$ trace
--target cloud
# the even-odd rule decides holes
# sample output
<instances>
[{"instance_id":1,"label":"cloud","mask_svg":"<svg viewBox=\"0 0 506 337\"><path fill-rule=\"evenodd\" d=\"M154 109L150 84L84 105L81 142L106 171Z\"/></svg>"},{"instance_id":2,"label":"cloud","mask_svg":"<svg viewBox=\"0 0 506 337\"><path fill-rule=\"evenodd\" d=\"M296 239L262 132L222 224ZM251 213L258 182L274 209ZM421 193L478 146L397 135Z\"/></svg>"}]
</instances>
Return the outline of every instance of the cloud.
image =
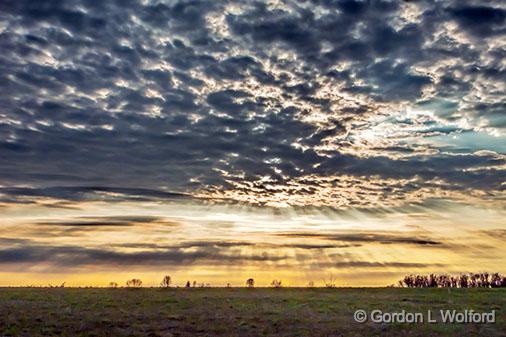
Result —
<instances>
[{"instance_id":1,"label":"cloud","mask_svg":"<svg viewBox=\"0 0 506 337\"><path fill-rule=\"evenodd\" d=\"M195 264L227 265L232 264L263 262L277 262L287 260L287 256L279 255L270 255L265 252L249 254L241 254L236 250L229 249L231 248L244 245L235 243L188 243L164 248L148 246L142 246L143 250L132 252L126 252L100 247L92 248L70 245L45 245L27 240L22 242L7 240L9 247L3 247L0 251L0 264L28 265L49 268L69 269L88 266L104 267L111 268L125 266L157 266L170 264L172 266L184 266ZM135 245L131 247L142 248Z\"/></svg>"},{"instance_id":2,"label":"cloud","mask_svg":"<svg viewBox=\"0 0 506 337\"><path fill-rule=\"evenodd\" d=\"M151 216L108 216L96 217L84 216L76 219L65 221L41 221L34 223L37 225L46 226L69 227L126 227L133 226L137 224L156 223L163 222L163 218L159 217Z\"/></svg>"},{"instance_id":3,"label":"cloud","mask_svg":"<svg viewBox=\"0 0 506 337\"><path fill-rule=\"evenodd\" d=\"M462 28L467 30L479 37L486 37L490 35L505 33L506 10L501 8L481 6L461 6L463 7L450 8L449 11L452 17L460 24Z\"/></svg>"},{"instance_id":4,"label":"cloud","mask_svg":"<svg viewBox=\"0 0 506 337\"><path fill-rule=\"evenodd\" d=\"M189 199L192 197L186 194L167 192L153 189L137 188L110 187L92 186L61 186L59 187L33 188L23 187L14 187L0 188L0 195L8 196L14 200L25 198L51 198L75 201L96 200L122 201L125 200L156 200Z\"/></svg>"},{"instance_id":5,"label":"cloud","mask_svg":"<svg viewBox=\"0 0 506 337\"><path fill-rule=\"evenodd\" d=\"M313 260L298 261L284 253L270 254L264 251L243 252L237 248L251 246L251 243L239 242L216 241L186 242L168 246L147 244L125 244L120 246L123 248L136 249L135 251L120 251L116 249L100 247L93 248L70 245L42 245L29 240L18 240L5 238L0 240L6 245L0 251L0 264L9 269L24 268L51 271L51 270L68 271L87 267L112 269L129 267L133 268L165 266L170 265L174 267L194 265L219 266L265 263L284 265L296 265L303 263L302 267L338 268L424 268L434 266L442 266L442 264L432 264L405 262L376 262L356 260L350 261L343 261L341 256L336 257L334 262L317 261ZM292 248L308 250L333 248L337 246L288 244L279 246L278 248Z\"/></svg>"},{"instance_id":6,"label":"cloud","mask_svg":"<svg viewBox=\"0 0 506 337\"><path fill-rule=\"evenodd\" d=\"M410 236L395 234L369 233L339 233L333 234L311 233L279 233L278 236L294 238L309 238L345 242L369 243L392 244L410 244L422 246L436 246L443 245L443 242L424 237Z\"/></svg>"},{"instance_id":7,"label":"cloud","mask_svg":"<svg viewBox=\"0 0 506 337\"><path fill-rule=\"evenodd\" d=\"M506 241L506 229L503 229L499 228L497 229L493 229L480 231L479 233L490 237L496 239Z\"/></svg>"},{"instance_id":8,"label":"cloud","mask_svg":"<svg viewBox=\"0 0 506 337\"><path fill-rule=\"evenodd\" d=\"M397 268L401 269L424 268L445 267L445 264L435 263L422 263L400 262L379 262L357 261L349 261L345 262L341 262L329 263L318 264L319 267L336 268Z\"/></svg>"},{"instance_id":9,"label":"cloud","mask_svg":"<svg viewBox=\"0 0 506 337\"><path fill-rule=\"evenodd\" d=\"M500 196L504 170L503 156L476 156L477 149L505 153L497 145L504 137L504 60L505 9L502 3L421 2L287 1L282 3L179 1L167 3L136 1L99 3L86 0L41 2L8 0L0 4L0 107L0 166L1 200L5 202L30 202L41 197L68 200L169 200L199 196L276 205L312 204L307 195L317 195L319 206L358 207L377 202L374 187L390 193L391 207L400 202L412 203L417 193L422 199L437 198L461 199L467 194L478 200ZM364 189L337 203L328 192L328 176L359 181ZM281 200L273 185L297 200ZM310 180L311 186L290 184ZM479 144L466 138L480 139Z\"/></svg>"}]
</instances>

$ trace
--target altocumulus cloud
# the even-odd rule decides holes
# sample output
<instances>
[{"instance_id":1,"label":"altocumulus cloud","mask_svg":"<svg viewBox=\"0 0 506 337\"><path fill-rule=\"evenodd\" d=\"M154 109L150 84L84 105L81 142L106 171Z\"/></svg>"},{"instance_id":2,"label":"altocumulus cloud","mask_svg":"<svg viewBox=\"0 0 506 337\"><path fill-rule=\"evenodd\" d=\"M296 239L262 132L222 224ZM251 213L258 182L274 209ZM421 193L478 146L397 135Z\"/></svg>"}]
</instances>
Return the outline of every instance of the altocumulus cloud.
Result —
<instances>
[{"instance_id":1,"label":"altocumulus cloud","mask_svg":"<svg viewBox=\"0 0 506 337\"><path fill-rule=\"evenodd\" d=\"M0 3L0 177L2 201L11 202L42 197L80 200L114 194L133 199L169 199L192 196L223 198L270 204L353 206L385 199L401 202L424 198L498 198L504 191L504 156L505 100L504 38L506 33L506 12L503 1L452 1L444 2L354 1L256 2L218 1L47 1L7 0ZM332 194L330 189L346 189L346 195ZM349 189L346 182L361 186L360 190Z\"/></svg>"}]
</instances>

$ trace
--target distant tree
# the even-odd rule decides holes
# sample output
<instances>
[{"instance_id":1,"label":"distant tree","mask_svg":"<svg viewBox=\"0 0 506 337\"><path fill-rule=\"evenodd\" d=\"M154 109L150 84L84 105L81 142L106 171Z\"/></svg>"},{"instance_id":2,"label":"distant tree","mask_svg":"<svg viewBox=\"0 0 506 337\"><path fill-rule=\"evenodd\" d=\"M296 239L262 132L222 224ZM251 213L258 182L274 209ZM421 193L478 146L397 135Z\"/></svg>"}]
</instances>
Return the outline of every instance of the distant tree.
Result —
<instances>
[{"instance_id":1,"label":"distant tree","mask_svg":"<svg viewBox=\"0 0 506 337\"><path fill-rule=\"evenodd\" d=\"M314 288L315 286L314 282L313 281L309 281L307 285L308 288Z\"/></svg>"},{"instance_id":2,"label":"distant tree","mask_svg":"<svg viewBox=\"0 0 506 337\"><path fill-rule=\"evenodd\" d=\"M186 285L184 286L187 288L191 287L190 281L187 281Z\"/></svg>"},{"instance_id":3,"label":"distant tree","mask_svg":"<svg viewBox=\"0 0 506 337\"><path fill-rule=\"evenodd\" d=\"M274 279L271 283L271 286L275 288L281 288L282 286L282 282L283 281L279 280Z\"/></svg>"},{"instance_id":4,"label":"distant tree","mask_svg":"<svg viewBox=\"0 0 506 337\"><path fill-rule=\"evenodd\" d=\"M324 284L326 288L335 288L336 286L334 276L331 274L330 273L328 281L327 279L324 279Z\"/></svg>"},{"instance_id":5,"label":"distant tree","mask_svg":"<svg viewBox=\"0 0 506 337\"><path fill-rule=\"evenodd\" d=\"M197 281L194 280L193 283L193 287L196 287L197 285Z\"/></svg>"},{"instance_id":6,"label":"distant tree","mask_svg":"<svg viewBox=\"0 0 506 337\"><path fill-rule=\"evenodd\" d=\"M253 278L249 278L246 282L246 286L249 288L253 288L254 287L254 283L255 283Z\"/></svg>"},{"instance_id":7,"label":"distant tree","mask_svg":"<svg viewBox=\"0 0 506 337\"><path fill-rule=\"evenodd\" d=\"M110 282L109 285L110 288L117 288L118 286L119 285L115 282Z\"/></svg>"},{"instance_id":8,"label":"distant tree","mask_svg":"<svg viewBox=\"0 0 506 337\"><path fill-rule=\"evenodd\" d=\"M126 283L127 287L132 288L140 288L142 285L142 281L139 279L134 279L136 278L129 280Z\"/></svg>"},{"instance_id":9,"label":"distant tree","mask_svg":"<svg viewBox=\"0 0 506 337\"><path fill-rule=\"evenodd\" d=\"M227 288L231 288L231 284L229 283L227 283L226 286Z\"/></svg>"},{"instance_id":10,"label":"distant tree","mask_svg":"<svg viewBox=\"0 0 506 337\"><path fill-rule=\"evenodd\" d=\"M161 284L160 282L160 287L165 288L166 288L170 287L171 281L171 277L168 275L166 275L162 280Z\"/></svg>"}]
</instances>

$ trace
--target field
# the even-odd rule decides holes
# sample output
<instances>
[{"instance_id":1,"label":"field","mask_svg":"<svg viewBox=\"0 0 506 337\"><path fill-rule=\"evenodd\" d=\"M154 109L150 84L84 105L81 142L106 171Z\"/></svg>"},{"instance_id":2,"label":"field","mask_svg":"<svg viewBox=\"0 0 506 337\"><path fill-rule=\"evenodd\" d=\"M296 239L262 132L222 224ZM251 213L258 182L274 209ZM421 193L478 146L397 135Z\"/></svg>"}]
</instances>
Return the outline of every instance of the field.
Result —
<instances>
[{"instance_id":1,"label":"field","mask_svg":"<svg viewBox=\"0 0 506 337\"><path fill-rule=\"evenodd\" d=\"M0 336L251 336L506 336L506 289L451 289L361 288L312 289L292 288L273 289L269 288L214 288L170 289L166 290L154 288L133 289L79 288L0 288ZM481 312L496 310L496 323L483 324L401 323L392 324L367 322L359 324L353 320L353 313L358 309L371 310L378 309L384 312L426 312L430 309L435 313L442 309L460 310L471 309Z\"/></svg>"}]
</instances>

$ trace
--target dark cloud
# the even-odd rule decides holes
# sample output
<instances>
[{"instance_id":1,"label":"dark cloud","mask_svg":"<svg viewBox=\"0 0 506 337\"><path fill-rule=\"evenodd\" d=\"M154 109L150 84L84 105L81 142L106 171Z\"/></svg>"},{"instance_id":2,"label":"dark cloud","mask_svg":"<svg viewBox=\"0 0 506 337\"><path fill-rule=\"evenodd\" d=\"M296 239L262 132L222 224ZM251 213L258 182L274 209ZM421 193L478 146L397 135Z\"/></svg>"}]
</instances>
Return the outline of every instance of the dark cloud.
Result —
<instances>
[{"instance_id":1,"label":"dark cloud","mask_svg":"<svg viewBox=\"0 0 506 337\"><path fill-rule=\"evenodd\" d=\"M91 266L95 268L138 267L170 265L174 267L192 265L207 265L224 266L232 264L259 263L265 263L298 264L286 255L274 255L263 252L243 253L235 248L251 245L244 242L221 242L213 241L189 242L168 246L145 244L124 244L120 247L142 249L134 252L117 251L110 248L89 248L74 246L41 245L29 240L0 239L7 246L0 249L0 263L6 267L15 265L29 268L36 265L38 269L51 270L56 267L59 271ZM421 268L437 266L442 264L431 264L399 262L341 261L339 257L336 262L318 262L318 268L383 268L387 267L398 268ZM311 245L304 246L300 245L286 246L279 247L295 248L311 250L316 248L321 249L332 247ZM305 263L304 268L312 265Z\"/></svg>"},{"instance_id":2,"label":"dark cloud","mask_svg":"<svg viewBox=\"0 0 506 337\"><path fill-rule=\"evenodd\" d=\"M125 222L116 222L94 221L88 221L80 222L76 221L73 221L69 222L40 222L36 224L40 225L51 226L75 227L101 227L112 226L125 227L133 225L131 224L133 223Z\"/></svg>"},{"instance_id":3,"label":"dark cloud","mask_svg":"<svg viewBox=\"0 0 506 337\"><path fill-rule=\"evenodd\" d=\"M429 76L417 75L410 73L409 66L405 64L392 65L390 61L382 61L371 65L365 69L360 71L364 74L363 76L368 78L371 84L376 85L379 91L378 99L389 101L400 99L415 99L421 96L421 91L424 86L433 82ZM370 89L367 93L374 93L378 90ZM353 91L353 87L349 90Z\"/></svg>"},{"instance_id":4,"label":"dark cloud","mask_svg":"<svg viewBox=\"0 0 506 337\"><path fill-rule=\"evenodd\" d=\"M71 200L173 200L201 191L235 189L234 176L249 182L264 195L273 195L266 183L254 186L255 181L268 177L280 185L308 175L350 175L359 177L408 178L418 177L428 182L403 186L408 191L433 188L432 179L445 182L439 188L451 191L474 189L497 194L504 174L502 158L495 155L476 155L472 142L456 147L446 135L483 132L502 133L504 128L504 51L500 45L505 33L505 7L498 1L480 5L469 2L314 1L308 2L287 1L275 6L262 2L238 2L178 1L167 3L135 1L4 1L0 3L0 166L1 200L5 202L30 202L29 198L53 198ZM363 142L355 137L374 127L377 119L390 115L383 123L413 126L390 137L393 144L379 144L387 135ZM432 112L432 121L406 114L404 124L391 120L406 107ZM447 29L450 22L460 25L459 35ZM482 149L503 153L490 142ZM316 193L309 188L300 190L300 194ZM416 146L434 140L432 147Z\"/></svg>"},{"instance_id":5,"label":"dark cloud","mask_svg":"<svg viewBox=\"0 0 506 337\"><path fill-rule=\"evenodd\" d=\"M79 217L72 220L64 221L44 221L36 222L35 225L51 226L74 227L106 227L110 226L115 227L124 227L133 226L137 224L144 224L158 222L164 222L164 219L160 217L150 216L102 216L100 217Z\"/></svg>"},{"instance_id":6,"label":"dark cloud","mask_svg":"<svg viewBox=\"0 0 506 337\"><path fill-rule=\"evenodd\" d=\"M128 248L151 249L175 249L206 248L232 248L252 246L257 244L253 242L239 241L226 241L202 240L200 241L186 241L175 244L167 245L168 244L146 243L126 243L118 246Z\"/></svg>"},{"instance_id":7,"label":"dark cloud","mask_svg":"<svg viewBox=\"0 0 506 337\"><path fill-rule=\"evenodd\" d=\"M357 261L342 261L344 262L326 263L322 263L318 264L319 267L336 268L397 268L401 269L416 268L425 268L444 267L446 264L432 263L423 263L401 262L379 262Z\"/></svg>"},{"instance_id":8,"label":"dark cloud","mask_svg":"<svg viewBox=\"0 0 506 337\"><path fill-rule=\"evenodd\" d=\"M465 6L461 7L449 8L452 17L456 19L460 23L461 27L480 37L484 37L495 34L504 34L505 30L506 10L500 8L481 6Z\"/></svg>"},{"instance_id":9,"label":"dark cloud","mask_svg":"<svg viewBox=\"0 0 506 337\"><path fill-rule=\"evenodd\" d=\"M133 200L154 200L159 199L163 200L184 199L192 198L189 195L142 188L107 187L91 186L80 187L74 186L70 187L58 187L36 188L20 188L14 187L4 188L0 188L0 195L10 196L14 200L27 197L42 198L49 198L62 199L74 201L95 200L99 199L112 201ZM150 217L143 217L144 221L149 221ZM131 221L133 220L126 217L122 220ZM110 222L111 218L106 219Z\"/></svg>"},{"instance_id":10,"label":"dark cloud","mask_svg":"<svg viewBox=\"0 0 506 337\"><path fill-rule=\"evenodd\" d=\"M292 248L297 249L306 250L319 249L317 250L324 249L345 248L359 247L362 245L358 244L307 244L301 243L299 244L295 243L291 243L289 244L285 244L273 245L274 248Z\"/></svg>"},{"instance_id":11,"label":"dark cloud","mask_svg":"<svg viewBox=\"0 0 506 337\"><path fill-rule=\"evenodd\" d=\"M437 246L442 245L445 243L424 237L399 235L399 234L364 233L354 233L350 234L346 233L329 234L315 233L281 233L277 236L296 238L313 238L325 240L348 242L367 243L394 244L409 244L427 246Z\"/></svg>"},{"instance_id":12,"label":"dark cloud","mask_svg":"<svg viewBox=\"0 0 506 337\"><path fill-rule=\"evenodd\" d=\"M76 246L41 245L28 240L20 244L16 241L8 241L12 246L0 249L0 264L38 265L49 268L53 267L68 268L74 268L91 265L112 268L116 266L154 266L167 265L178 266L196 264L228 265L234 263L259 262L278 262L289 259L285 256L270 255L265 252L257 254L242 254L236 250L230 250L229 247L237 247L235 243L225 244L183 244L179 246L145 250L133 252L122 252L104 248L88 248ZM194 248L190 251L186 248Z\"/></svg>"},{"instance_id":13,"label":"dark cloud","mask_svg":"<svg viewBox=\"0 0 506 337\"><path fill-rule=\"evenodd\" d=\"M261 249L266 248L273 249L273 250L286 248L290 249L311 250L319 249L320 250L326 249L345 248L360 247L360 244L316 244L294 243L281 243L277 244L242 241L227 241L205 240L201 240L199 241L185 241L175 244L142 243L126 243L118 245L118 247L128 248L157 250L162 249L180 249L203 248L229 248L254 247Z\"/></svg>"}]
</instances>

